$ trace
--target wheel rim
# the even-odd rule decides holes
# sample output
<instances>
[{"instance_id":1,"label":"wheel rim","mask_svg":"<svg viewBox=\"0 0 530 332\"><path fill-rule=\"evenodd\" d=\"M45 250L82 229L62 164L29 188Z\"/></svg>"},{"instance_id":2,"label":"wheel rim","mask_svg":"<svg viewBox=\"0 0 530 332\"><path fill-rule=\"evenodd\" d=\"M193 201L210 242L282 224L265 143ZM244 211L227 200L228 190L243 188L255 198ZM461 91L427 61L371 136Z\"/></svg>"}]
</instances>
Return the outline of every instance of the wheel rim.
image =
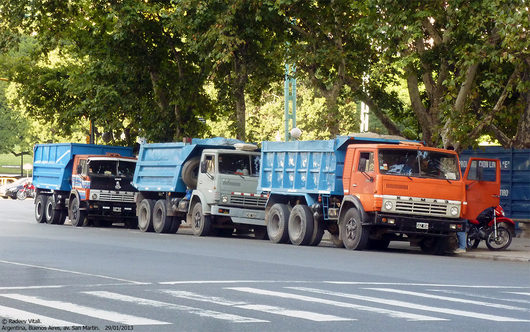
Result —
<instances>
[{"instance_id":1,"label":"wheel rim","mask_svg":"<svg viewBox=\"0 0 530 332\"><path fill-rule=\"evenodd\" d=\"M355 220L353 218L348 220L345 226L346 233L348 241L349 240L353 241L357 238L356 237L358 226Z\"/></svg>"},{"instance_id":2,"label":"wheel rim","mask_svg":"<svg viewBox=\"0 0 530 332\"><path fill-rule=\"evenodd\" d=\"M43 208L42 210L43 205L42 204L42 200L38 200L36 204L36 215L38 219L40 219L42 218L42 214L43 210L42 212Z\"/></svg>"},{"instance_id":3,"label":"wheel rim","mask_svg":"<svg viewBox=\"0 0 530 332\"><path fill-rule=\"evenodd\" d=\"M146 208L142 206L140 210L139 220L140 226L145 226L147 219L147 210Z\"/></svg>"},{"instance_id":4,"label":"wheel rim","mask_svg":"<svg viewBox=\"0 0 530 332\"><path fill-rule=\"evenodd\" d=\"M74 220L77 221L78 221L79 215L79 203L77 199L77 198L73 200L72 207L72 215Z\"/></svg>"},{"instance_id":5,"label":"wheel rim","mask_svg":"<svg viewBox=\"0 0 530 332\"><path fill-rule=\"evenodd\" d=\"M493 230L488 237L488 242L492 248L496 248L496 249L504 247L507 243L508 243L509 239L508 231L502 228L498 228L500 229L497 229L497 237L495 237L495 233Z\"/></svg>"},{"instance_id":6,"label":"wheel rim","mask_svg":"<svg viewBox=\"0 0 530 332\"><path fill-rule=\"evenodd\" d=\"M197 211L194 216L194 227L197 229L201 228L200 227L201 221L202 217L201 219L201 213L198 211Z\"/></svg>"},{"instance_id":7,"label":"wheel rim","mask_svg":"<svg viewBox=\"0 0 530 332\"><path fill-rule=\"evenodd\" d=\"M292 223L289 225L289 229L292 230L292 234L296 237L298 238L302 232L302 221L300 216L295 216L293 219Z\"/></svg>"},{"instance_id":8,"label":"wheel rim","mask_svg":"<svg viewBox=\"0 0 530 332\"><path fill-rule=\"evenodd\" d=\"M46 219L49 220L51 219L52 211L52 204L47 204L46 207Z\"/></svg>"}]
</instances>

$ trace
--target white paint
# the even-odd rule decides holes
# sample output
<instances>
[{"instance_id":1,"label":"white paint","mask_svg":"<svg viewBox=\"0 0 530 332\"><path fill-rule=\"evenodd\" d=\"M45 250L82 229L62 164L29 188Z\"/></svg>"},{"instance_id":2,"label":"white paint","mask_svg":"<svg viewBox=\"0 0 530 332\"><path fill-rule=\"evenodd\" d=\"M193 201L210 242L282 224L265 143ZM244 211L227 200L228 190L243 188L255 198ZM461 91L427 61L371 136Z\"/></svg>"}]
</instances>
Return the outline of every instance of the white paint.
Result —
<instances>
[{"instance_id":1,"label":"white paint","mask_svg":"<svg viewBox=\"0 0 530 332\"><path fill-rule=\"evenodd\" d=\"M268 280L202 280L204 281L196 280L191 281L173 281L159 282L158 284L164 285L168 285L191 284L225 284L254 283L307 283L307 281L290 281Z\"/></svg>"},{"instance_id":2,"label":"white paint","mask_svg":"<svg viewBox=\"0 0 530 332\"><path fill-rule=\"evenodd\" d=\"M122 294L104 291L87 291L83 293L102 298L126 302L134 304L159 308L170 309L187 312L187 313L194 314L204 317L212 318L229 321L233 323L252 323L269 322L269 321L236 315L198 308L170 303L125 295Z\"/></svg>"},{"instance_id":3,"label":"white paint","mask_svg":"<svg viewBox=\"0 0 530 332\"><path fill-rule=\"evenodd\" d=\"M440 300L452 302L463 303L477 305L489 307L500 309L519 311L530 312L530 310L525 308L518 307L507 305L488 302L480 301L458 298L449 297L445 296L434 295L426 293L415 292L402 290L383 288L365 288L365 289L377 291L393 293L414 296L420 297Z\"/></svg>"},{"instance_id":4,"label":"white paint","mask_svg":"<svg viewBox=\"0 0 530 332\"><path fill-rule=\"evenodd\" d=\"M103 310L67 302L42 299L34 296L29 296L18 294L0 294L0 296L16 300L48 307L55 309L66 311L95 318L116 322L128 325L165 325L171 323L133 316L116 312Z\"/></svg>"},{"instance_id":5,"label":"white paint","mask_svg":"<svg viewBox=\"0 0 530 332\"><path fill-rule=\"evenodd\" d=\"M190 292L184 291L164 290L163 292L179 298L181 298L220 305L243 309L258 311L273 314L321 322L340 321L351 321L356 319L343 318L336 316L317 313L308 311L296 310L290 310L285 308L274 306L251 304L239 301L237 302L218 297L205 296Z\"/></svg>"},{"instance_id":6,"label":"white paint","mask_svg":"<svg viewBox=\"0 0 530 332\"><path fill-rule=\"evenodd\" d=\"M107 279L130 283L140 285L147 285L152 283L146 283L124 279L106 276L81 272L69 270L54 268L42 266L29 264L14 262L10 261L0 260L0 263L15 265L42 269L59 272L87 276Z\"/></svg>"},{"instance_id":7,"label":"white paint","mask_svg":"<svg viewBox=\"0 0 530 332\"><path fill-rule=\"evenodd\" d=\"M403 307L411 309L428 311L451 315L494 321L503 322L528 322L528 320L519 319L515 318L485 314L475 312L467 311L423 305L402 301L377 298L337 292L301 287L287 287L287 288L314 293L334 296L358 300L378 303L393 306Z\"/></svg>"},{"instance_id":8,"label":"white paint","mask_svg":"<svg viewBox=\"0 0 530 332\"><path fill-rule=\"evenodd\" d=\"M397 318L406 319L410 321L442 321L447 319L445 319L428 316L397 311L360 305L349 303L324 299L313 297L281 292L244 287L235 287L231 288L224 288L227 289L249 293L284 298L308 302L324 304L339 307L363 311L386 315L393 318Z\"/></svg>"},{"instance_id":9,"label":"white paint","mask_svg":"<svg viewBox=\"0 0 530 332\"><path fill-rule=\"evenodd\" d=\"M494 297L483 295L457 291L449 290L429 289L429 291L445 293L445 294L462 295L470 297L481 298L485 299L502 301L509 302L520 303L529 304L530 302L530 301L520 299L506 298L502 298Z\"/></svg>"},{"instance_id":10,"label":"white paint","mask_svg":"<svg viewBox=\"0 0 530 332\"><path fill-rule=\"evenodd\" d=\"M493 285L475 285L453 284L439 284L417 283L402 283L380 282L362 282L340 281L323 281L323 283L343 285L379 285L402 286L412 286L435 287L443 287L466 288L476 288L499 289L529 289L530 287L513 286Z\"/></svg>"},{"instance_id":11,"label":"white paint","mask_svg":"<svg viewBox=\"0 0 530 332\"><path fill-rule=\"evenodd\" d=\"M59 327L70 326L81 326L83 325L56 319L26 311L21 310L3 306L0 305L0 314L3 318L17 320L26 321L27 325L38 326L55 326ZM30 323L29 320L39 320L41 323ZM1 324L5 326L9 324Z\"/></svg>"},{"instance_id":12,"label":"white paint","mask_svg":"<svg viewBox=\"0 0 530 332\"><path fill-rule=\"evenodd\" d=\"M520 295L530 296L530 293L528 292L504 292L506 293Z\"/></svg>"}]
</instances>

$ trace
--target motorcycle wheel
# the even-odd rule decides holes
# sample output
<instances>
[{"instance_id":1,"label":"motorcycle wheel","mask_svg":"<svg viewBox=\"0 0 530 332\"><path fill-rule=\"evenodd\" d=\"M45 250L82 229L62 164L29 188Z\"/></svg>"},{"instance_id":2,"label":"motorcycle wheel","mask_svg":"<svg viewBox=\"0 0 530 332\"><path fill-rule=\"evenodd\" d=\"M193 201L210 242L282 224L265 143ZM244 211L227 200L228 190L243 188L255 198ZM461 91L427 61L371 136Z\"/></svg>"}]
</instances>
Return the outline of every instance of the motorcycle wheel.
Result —
<instances>
[{"instance_id":1,"label":"motorcycle wheel","mask_svg":"<svg viewBox=\"0 0 530 332\"><path fill-rule=\"evenodd\" d=\"M26 191L22 190L21 190L19 191L18 191L16 196L18 200L25 200L27 198L27 194Z\"/></svg>"},{"instance_id":2,"label":"motorcycle wheel","mask_svg":"<svg viewBox=\"0 0 530 332\"><path fill-rule=\"evenodd\" d=\"M486 244L489 249L494 251L501 250L505 249L511 244L512 238L511 232L506 228L502 226L497 226L497 237L495 237L495 233L494 229L491 230L486 239Z\"/></svg>"}]
</instances>

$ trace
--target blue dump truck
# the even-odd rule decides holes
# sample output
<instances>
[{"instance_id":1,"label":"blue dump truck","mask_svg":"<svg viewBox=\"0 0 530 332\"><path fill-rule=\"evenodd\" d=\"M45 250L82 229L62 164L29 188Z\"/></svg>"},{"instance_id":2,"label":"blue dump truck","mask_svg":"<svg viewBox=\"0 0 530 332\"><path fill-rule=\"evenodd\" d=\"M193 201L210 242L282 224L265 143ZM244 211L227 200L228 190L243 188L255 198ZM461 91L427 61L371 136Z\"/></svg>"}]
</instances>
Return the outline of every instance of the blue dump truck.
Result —
<instances>
[{"instance_id":1,"label":"blue dump truck","mask_svg":"<svg viewBox=\"0 0 530 332\"><path fill-rule=\"evenodd\" d=\"M123 222L128 226L133 228L137 225L135 211L134 195L136 190L131 183L136 161L131 148L122 147L71 143L59 143L55 144L37 144L34 148L33 175L33 183L36 189L35 204L35 218L38 223L59 224L64 224L67 215L74 226L85 226L90 222L97 226L104 226L116 222Z\"/></svg>"},{"instance_id":2,"label":"blue dump truck","mask_svg":"<svg viewBox=\"0 0 530 332\"><path fill-rule=\"evenodd\" d=\"M230 234L234 231L253 231L257 238L268 238L274 243L290 242L296 245L318 245L326 229L335 244L349 249L384 248L393 240L408 241L426 251L442 252L457 232L465 227L465 219L475 218L485 208L497 205L500 185L500 166L498 160L471 161L472 169L467 170L463 177L459 167L458 157L454 151L424 147L421 143L393 139L343 136L332 140L284 142L263 142L261 152L255 151L253 145L212 140L193 140L191 144L177 143L145 144L141 146L133 183L139 192L137 196L137 212L139 227L142 231L176 232L184 219L190 225L195 235ZM493 179L484 180L481 175L484 163L494 168Z\"/></svg>"},{"instance_id":3,"label":"blue dump truck","mask_svg":"<svg viewBox=\"0 0 530 332\"><path fill-rule=\"evenodd\" d=\"M193 139L190 144L184 143L168 143L142 144L139 151L137 167L134 176L133 184L138 190L136 202L137 206L138 228L143 231L155 231L161 233L175 233L184 219L190 225L195 235L202 236L214 234L221 235L231 235L235 229L239 232L253 232L258 237L265 238L264 210L267 197L256 193L259 174L260 154L255 145L245 144L240 141L221 138Z\"/></svg>"}]
</instances>

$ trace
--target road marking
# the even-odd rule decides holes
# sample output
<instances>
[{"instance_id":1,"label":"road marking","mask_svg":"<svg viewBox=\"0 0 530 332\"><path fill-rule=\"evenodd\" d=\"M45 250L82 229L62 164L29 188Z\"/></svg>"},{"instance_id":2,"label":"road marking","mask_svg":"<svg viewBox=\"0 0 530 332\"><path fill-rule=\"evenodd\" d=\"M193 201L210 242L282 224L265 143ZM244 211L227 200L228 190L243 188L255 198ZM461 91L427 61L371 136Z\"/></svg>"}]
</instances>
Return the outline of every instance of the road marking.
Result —
<instances>
[{"instance_id":1,"label":"road marking","mask_svg":"<svg viewBox=\"0 0 530 332\"><path fill-rule=\"evenodd\" d=\"M383 288L364 288L364 289L377 291L394 293L420 297L427 298L442 300L446 301L471 304L502 309L529 312L529 309L501 304L472 300L442 296L425 293L415 292L402 290Z\"/></svg>"},{"instance_id":2,"label":"road marking","mask_svg":"<svg viewBox=\"0 0 530 332\"><path fill-rule=\"evenodd\" d=\"M78 314L129 325L166 325L171 323L133 316L111 311L107 311L90 307L79 305L73 303L43 299L33 296L29 296L18 294L0 294L0 296L33 304L35 304Z\"/></svg>"},{"instance_id":3,"label":"road marking","mask_svg":"<svg viewBox=\"0 0 530 332\"><path fill-rule=\"evenodd\" d=\"M274 306L251 304L239 301L237 302L218 297L207 296L185 291L163 290L162 292L166 293L175 297L203 302L212 303L220 305L243 309L258 311L279 315L297 318L320 322L341 321L352 321L357 319L344 318L332 315L322 314L308 311L298 310L290 310L285 308Z\"/></svg>"},{"instance_id":4,"label":"road marking","mask_svg":"<svg viewBox=\"0 0 530 332\"><path fill-rule=\"evenodd\" d=\"M529 289L530 287L522 286L512 286L490 285L467 285L459 284L455 285L451 284L439 284L417 283L402 283L380 282L363 282L341 281L323 281L323 283L343 285L376 285L399 286L412 286L435 287L443 287L466 288L477 288L500 289Z\"/></svg>"},{"instance_id":5,"label":"road marking","mask_svg":"<svg viewBox=\"0 0 530 332\"><path fill-rule=\"evenodd\" d=\"M439 292L449 294L458 295L462 295L470 297L480 298L492 300L496 300L508 302L520 303L529 304L530 302L530 301L519 299L505 298L501 298L476 294L465 292L454 291L450 290L428 289L428 291Z\"/></svg>"},{"instance_id":6,"label":"road marking","mask_svg":"<svg viewBox=\"0 0 530 332\"><path fill-rule=\"evenodd\" d=\"M506 293L519 295L523 295L530 296L530 293L526 292L504 292Z\"/></svg>"},{"instance_id":7,"label":"road marking","mask_svg":"<svg viewBox=\"0 0 530 332\"><path fill-rule=\"evenodd\" d=\"M286 288L315 293L353 299L378 303L392 306L405 307L411 309L421 310L435 312L452 315L461 316L480 319L503 322L527 322L530 320L526 320L508 317L485 314L475 312L452 309L423 305L402 301L377 298L352 294L309 288L301 287L286 287Z\"/></svg>"},{"instance_id":8,"label":"road marking","mask_svg":"<svg viewBox=\"0 0 530 332\"><path fill-rule=\"evenodd\" d=\"M81 324L77 324L66 321L60 320L37 314L30 312L12 308L3 306L0 305L0 314L3 318L24 321L26 321L28 325L37 326L55 326L59 327L68 326L82 326ZM38 321L39 323L29 322L32 321ZM2 326L6 326L5 322Z\"/></svg>"},{"instance_id":9,"label":"road marking","mask_svg":"<svg viewBox=\"0 0 530 332\"><path fill-rule=\"evenodd\" d=\"M59 272L74 274L94 277L103 278L107 279L120 281L140 285L148 285L152 283L147 283L118 278L101 275L87 273L75 271L56 268L47 267L43 266L29 264L14 262L10 261L0 260L0 263L15 265L42 269Z\"/></svg>"},{"instance_id":10,"label":"road marking","mask_svg":"<svg viewBox=\"0 0 530 332\"><path fill-rule=\"evenodd\" d=\"M187 306L174 304L172 303L153 300L130 296L106 291L87 291L82 293L84 293L102 298L116 300L135 304L160 308L174 309L175 310L183 311L203 317L208 317L223 320L227 320L236 323L252 323L269 322L269 321L220 312Z\"/></svg>"},{"instance_id":11,"label":"road marking","mask_svg":"<svg viewBox=\"0 0 530 332\"><path fill-rule=\"evenodd\" d=\"M339 307L371 312L386 315L393 318L407 319L409 321L443 321L448 319L438 318L434 317L398 311L366 306L343 302L330 300L307 296L281 292L244 287L228 287L227 289L243 292L270 296L291 299L308 302L324 304Z\"/></svg>"},{"instance_id":12,"label":"road marking","mask_svg":"<svg viewBox=\"0 0 530 332\"><path fill-rule=\"evenodd\" d=\"M291 281L269 280L205 280L199 281L195 280L193 281L174 281L158 282L158 284L164 285L168 285L191 284L230 284L251 283L308 283L308 281Z\"/></svg>"}]
</instances>

